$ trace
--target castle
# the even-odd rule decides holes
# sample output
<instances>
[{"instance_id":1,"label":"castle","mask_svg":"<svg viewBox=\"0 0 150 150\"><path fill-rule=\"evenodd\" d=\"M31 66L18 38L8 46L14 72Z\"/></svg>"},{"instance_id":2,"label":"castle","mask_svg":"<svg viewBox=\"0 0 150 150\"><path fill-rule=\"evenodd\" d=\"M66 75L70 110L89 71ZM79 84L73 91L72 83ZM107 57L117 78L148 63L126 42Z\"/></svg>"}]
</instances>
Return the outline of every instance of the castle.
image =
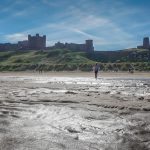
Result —
<instances>
[{"instance_id":1,"label":"castle","mask_svg":"<svg viewBox=\"0 0 150 150\"><path fill-rule=\"evenodd\" d=\"M84 44L70 43L64 43L58 42L53 45L54 46L46 47L46 35L41 36L38 34L37 34L34 36L28 35L28 40L21 41L17 41L19 42L15 44L10 43L6 43L2 44L0 42L0 51L4 51L19 50L41 50L58 49L66 49L74 51L81 51L89 53L95 52L93 44L93 40L89 39L90 40L86 40ZM137 46L137 48L142 49L150 49L150 46L149 37L144 37L143 40L143 45L141 46Z\"/></svg>"},{"instance_id":2,"label":"castle","mask_svg":"<svg viewBox=\"0 0 150 150\"><path fill-rule=\"evenodd\" d=\"M17 44L6 43L4 44L0 44L0 51L9 50L41 50L54 49L58 48L59 49L67 49L75 51L94 52L92 51L94 51L93 40L86 40L84 44L68 43L64 43L66 44L59 42L55 43L55 45L54 46L46 47L46 35L41 36L38 34L37 34L34 36L28 35L28 40L20 41L19 40Z\"/></svg>"},{"instance_id":3,"label":"castle","mask_svg":"<svg viewBox=\"0 0 150 150\"><path fill-rule=\"evenodd\" d=\"M140 48L145 49L150 49L150 46L149 37L144 37L143 40L143 45L141 46L137 46L137 48L142 49Z\"/></svg>"}]
</instances>

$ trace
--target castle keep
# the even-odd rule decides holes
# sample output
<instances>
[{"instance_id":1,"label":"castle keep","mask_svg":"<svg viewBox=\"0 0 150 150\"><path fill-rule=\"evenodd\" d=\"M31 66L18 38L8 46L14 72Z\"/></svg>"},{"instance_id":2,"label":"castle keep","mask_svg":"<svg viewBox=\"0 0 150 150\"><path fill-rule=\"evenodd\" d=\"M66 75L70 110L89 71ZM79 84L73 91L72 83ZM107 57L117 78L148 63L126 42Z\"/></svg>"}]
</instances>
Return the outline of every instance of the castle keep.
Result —
<instances>
[{"instance_id":1,"label":"castle keep","mask_svg":"<svg viewBox=\"0 0 150 150\"><path fill-rule=\"evenodd\" d=\"M34 36L28 35L28 40L20 41L18 41L18 48L21 50L28 50L26 49L31 50L39 50L47 48L46 47L46 35L42 36L41 36L38 34L37 34Z\"/></svg>"},{"instance_id":2,"label":"castle keep","mask_svg":"<svg viewBox=\"0 0 150 150\"><path fill-rule=\"evenodd\" d=\"M37 35L35 36L28 35L28 48L34 50L38 50L47 48L46 47L46 36L45 35L43 36L39 36L39 34L35 34Z\"/></svg>"}]
</instances>

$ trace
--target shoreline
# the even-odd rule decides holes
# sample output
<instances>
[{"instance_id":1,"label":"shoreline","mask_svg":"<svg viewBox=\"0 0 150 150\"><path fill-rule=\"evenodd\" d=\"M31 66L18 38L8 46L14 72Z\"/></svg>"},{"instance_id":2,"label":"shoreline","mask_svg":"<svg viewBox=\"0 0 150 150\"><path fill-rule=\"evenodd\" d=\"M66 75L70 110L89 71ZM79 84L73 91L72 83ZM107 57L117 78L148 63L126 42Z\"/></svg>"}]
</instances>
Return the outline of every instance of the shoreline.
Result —
<instances>
[{"instance_id":1,"label":"shoreline","mask_svg":"<svg viewBox=\"0 0 150 150\"><path fill-rule=\"evenodd\" d=\"M89 72L73 71L62 71L58 72L53 71L40 73L38 72L28 71L25 71L21 72L0 72L0 76L43 76L41 77L45 76L48 77L46 76L55 77L93 77L94 79L94 72ZM150 78L150 72L137 72L133 73L125 72L104 72L100 71L98 74L99 79L100 77L104 78L106 77L110 78L108 77L118 78L122 77L127 78Z\"/></svg>"}]
</instances>

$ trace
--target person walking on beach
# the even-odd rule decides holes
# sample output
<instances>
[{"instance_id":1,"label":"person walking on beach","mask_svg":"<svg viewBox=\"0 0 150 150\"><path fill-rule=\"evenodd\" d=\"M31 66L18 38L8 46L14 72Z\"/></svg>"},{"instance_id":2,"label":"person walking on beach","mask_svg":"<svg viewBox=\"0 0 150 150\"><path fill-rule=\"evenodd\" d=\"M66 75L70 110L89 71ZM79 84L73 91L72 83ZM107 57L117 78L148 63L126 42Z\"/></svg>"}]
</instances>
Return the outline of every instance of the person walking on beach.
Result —
<instances>
[{"instance_id":1,"label":"person walking on beach","mask_svg":"<svg viewBox=\"0 0 150 150\"><path fill-rule=\"evenodd\" d=\"M98 72L99 70L99 65L96 63L94 67L95 79L97 79Z\"/></svg>"}]
</instances>

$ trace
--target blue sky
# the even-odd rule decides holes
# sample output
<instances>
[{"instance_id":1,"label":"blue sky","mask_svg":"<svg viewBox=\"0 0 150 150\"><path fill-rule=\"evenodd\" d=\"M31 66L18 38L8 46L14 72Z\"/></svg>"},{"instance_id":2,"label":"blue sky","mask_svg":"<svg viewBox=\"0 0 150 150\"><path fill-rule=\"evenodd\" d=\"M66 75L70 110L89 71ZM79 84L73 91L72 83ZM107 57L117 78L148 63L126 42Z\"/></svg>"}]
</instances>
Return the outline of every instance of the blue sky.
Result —
<instances>
[{"instance_id":1,"label":"blue sky","mask_svg":"<svg viewBox=\"0 0 150 150\"><path fill-rule=\"evenodd\" d=\"M39 33L47 36L47 46L52 45L57 41L64 42L84 43L86 39L94 39L94 46L96 50L117 50L125 48L135 47L142 44L142 38L146 36L150 36L150 1L148 0L0 0L0 43L8 42L15 43L20 40L26 40L28 34L35 35L33 34Z\"/></svg>"}]
</instances>

